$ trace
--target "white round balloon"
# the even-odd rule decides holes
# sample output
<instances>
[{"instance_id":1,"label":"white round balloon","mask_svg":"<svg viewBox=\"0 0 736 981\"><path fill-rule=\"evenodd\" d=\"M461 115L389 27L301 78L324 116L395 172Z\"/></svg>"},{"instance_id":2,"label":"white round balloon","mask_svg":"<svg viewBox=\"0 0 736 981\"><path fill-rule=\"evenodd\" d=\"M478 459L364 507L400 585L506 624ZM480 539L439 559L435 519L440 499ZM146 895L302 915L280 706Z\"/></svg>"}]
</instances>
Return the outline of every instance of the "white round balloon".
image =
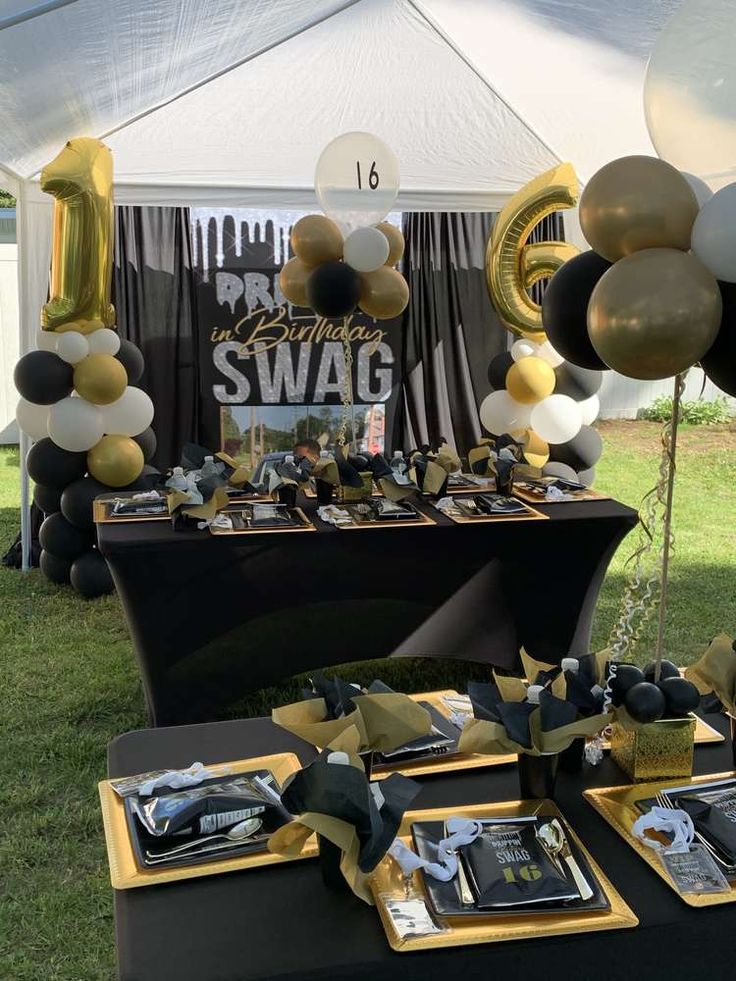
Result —
<instances>
[{"instance_id":1,"label":"white round balloon","mask_svg":"<svg viewBox=\"0 0 736 981\"><path fill-rule=\"evenodd\" d=\"M538 355L538 345L531 341L522 338L514 342L510 350L512 358L515 362L527 357Z\"/></svg>"},{"instance_id":2,"label":"white round balloon","mask_svg":"<svg viewBox=\"0 0 736 981\"><path fill-rule=\"evenodd\" d=\"M479 414L481 423L488 432L498 436L503 434L529 428L532 406L519 403L512 398L504 388L490 393L483 401L480 407Z\"/></svg>"},{"instance_id":3,"label":"white round balloon","mask_svg":"<svg viewBox=\"0 0 736 981\"><path fill-rule=\"evenodd\" d=\"M380 230L371 226L367 226L351 232L344 241L343 256L344 261L356 271L366 273L374 271L384 265L388 258L390 250L388 239Z\"/></svg>"},{"instance_id":4,"label":"white round balloon","mask_svg":"<svg viewBox=\"0 0 736 981\"><path fill-rule=\"evenodd\" d=\"M80 397L70 397L62 399L51 407L48 417L48 434L56 445L71 452L85 452L98 443L104 434L102 413L97 406Z\"/></svg>"},{"instance_id":5,"label":"white round balloon","mask_svg":"<svg viewBox=\"0 0 736 981\"><path fill-rule=\"evenodd\" d=\"M120 348L120 338L116 332L108 328L101 328L88 335L89 353L101 353L113 355L117 354Z\"/></svg>"},{"instance_id":6,"label":"white round balloon","mask_svg":"<svg viewBox=\"0 0 736 981\"><path fill-rule=\"evenodd\" d=\"M686 0L660 33L648 62L644 88L644 102L646 121L650 136L659 156L679 169L701 178L715 191L736 179L736 66L733 41L736 36L736 4L731 0Z\"/></svg>"},{"instance_id":7,"label":"white round balloon","mask_svg":"<svg viewBox=\"0 0 736 981\"><path fill-rule=\"evenodd\" d=\"M79 332L75 331L69 331L59 335L57 346L57 352L60 358L70 364L75 364L83 360L91 351L90 345L87 338Z\"/></svg>"},{"instance_id":8,"label":"white round balloon","mask_svg":"<svg viewBox=\"0 0 736 981\"><path fill-rule=\"evenodd\" d=\"M57 339L62 336L53 331L39 329L36 334L36 349L54 352L57 350Z\"/></svg>"},{"instance_id":9,"label":"white round balloon","mask_svg":"<svg viewBox=\"0 0 736 981\"><path fill-rule=\"evenodd\" d=\"M554 368L557 367L563 363L565 359L555 350L551 343L548 340L537 346L536 356L540 357Z\"/></svg>"},{"instance_id":10,"label":"white round balloon","mask_svg":"<svg viewBox=\"0 0 736 981\"><path fill-rule=\"evenodd\" d=\"M582 414L578 403L568 396L554 393L533 406L530 419L531 428L543 439L550 444L558 444L566 442L574 437L579 432L582 425Z\"/></svg>"},{"instance_id":11,"label":"white round balloon","mask_svg":"<svg viewBox=\"0 0 736 981\"><path fill-rule=\"evenodd\" d=\"M700 210L693 225L691 240L692 251L717 279L736 283L736 183L732 183L718 191Z\"/></svg>"},{"instance_id":12,"label":"white round balloon","mask_svg":"<svg viewBox=\"0 0 736 981\"><path fill-rule=\"evenodd\" d=\"M595 394L583 401L577 403L581 412L582 422L583 425L591 425L597 418L600 412L600 402L598 394Z\"/></svg>"},{"instance_id":13,"label":"white round balloon","mask_svg":"<svg viewBox=\"0 0 736 981\"><path fill-rule=\"evenodd\" d=\"M41 405L32 403L21 397L16 408L16 420L21 431L35 441L48 436L48 427L49 405Z\"/></svg>"},{"instance_id":14,"label":"white round balloon","mask_svg":"<svg viewBox=\"0 0 736 981\"><path fill-rule=\"evenodd\" d=\"M322 208L327 215L349 229L378 224L390 210L396 199L399 187L399 164L391 149L376 136L363 132L348 132L331 141L322 152L317 163L315 175L315 189Z\"/></svg>"},{"instance_id":15,"label":"white round balloon","mask_svg":"<svg viewBox=\"0 0 736 981\"><path fill-rule=\"evenodd\" d=\"M702 208L705 203L713 196L713 191L702 179L692 174L686 172L682 172L682 176L686 179L691 188L695 194L698 202L698 206Z\"/></svg>"},{"instance_id":16,"label":"white round balloon","mask_svg":"<svg viewBox=\"0 0 736 981\"><path fill-rule=\"evenodd\" d=\"M154 406L148 395L139 388L128 386L123 394L117 401L101 407L103 417L104 433L108 435L122 435L135 436L140 434L151 424L154 414Z\"/></svg>"}]
</instances>

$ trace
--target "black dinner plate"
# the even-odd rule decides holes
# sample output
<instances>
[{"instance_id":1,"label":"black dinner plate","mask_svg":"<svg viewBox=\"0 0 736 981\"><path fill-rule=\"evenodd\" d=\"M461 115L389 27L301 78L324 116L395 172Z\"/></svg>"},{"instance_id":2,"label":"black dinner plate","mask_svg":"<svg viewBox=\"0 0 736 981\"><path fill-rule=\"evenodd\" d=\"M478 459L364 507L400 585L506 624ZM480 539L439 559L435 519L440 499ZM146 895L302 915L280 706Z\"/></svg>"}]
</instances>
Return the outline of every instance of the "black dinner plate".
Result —
<instances>
[{"instance_id":1,"label":"black dinner plate","mask_svg":"<svg viewBox=\"0 0 736 981\"><path fill-rule=\"evenodd\" d=\"M487 917L529 915L537 916L570 912L598 912L610 909L610 902L584 855L568 832L568 838L572 854L593 891L593 895L587 902L579 898L563 901L538 902L533 904L481 909L461 904L457 875L449 882L442 882L422 873L429 904L436 915L444 917ZM415 822L411 829L415 849L420 857L432 862L436 861L436 846L444 835L444 822ZM553 817L539 816L537 820L542 824ZM491 818L486 823L495 823ZM571 875L570 882L575 887Z\"/></svg>"},{"instance_id":2,"label":"black dinner plate","mask_svg":"<svg viewBox=\"0 0 736 981\"><path fill-rule=\"evenodd\" d=\"M433 759L444 759L457 753L460 730L446 717L428 702L420 701L419 704L429 712L432 724L443 736L451 741L441 753L433 752L422 747L416 747L429 737L424 737L407 744L400 753L396 753L386 757L379 753L375 753L373 765L377 769L386 766L394 766L402 763Z\"/></svg>"}]
</instances>

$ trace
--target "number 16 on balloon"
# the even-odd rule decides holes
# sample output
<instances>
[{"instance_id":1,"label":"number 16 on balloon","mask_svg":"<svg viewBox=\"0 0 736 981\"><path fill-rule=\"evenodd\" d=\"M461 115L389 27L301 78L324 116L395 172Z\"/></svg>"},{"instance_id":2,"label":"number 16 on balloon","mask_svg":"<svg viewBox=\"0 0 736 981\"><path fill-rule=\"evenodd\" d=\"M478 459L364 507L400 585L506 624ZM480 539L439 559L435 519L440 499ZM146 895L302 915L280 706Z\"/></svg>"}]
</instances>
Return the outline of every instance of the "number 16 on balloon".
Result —
<instances>
[{"instance_id":1,"label":"number 16 on balloon","mask_svg":"<svg viewBox=\"0 0 736 981\"><path fill-rule=\"evenodd\" d=\"M315 175L315 189L324 212L346 230L378 224L392 208L398 194L399 182L399 168L397 159L388 146L371 134L360 132L349 132L335 139L323 150L318 160Z\"/></svg>"}]
</instances>

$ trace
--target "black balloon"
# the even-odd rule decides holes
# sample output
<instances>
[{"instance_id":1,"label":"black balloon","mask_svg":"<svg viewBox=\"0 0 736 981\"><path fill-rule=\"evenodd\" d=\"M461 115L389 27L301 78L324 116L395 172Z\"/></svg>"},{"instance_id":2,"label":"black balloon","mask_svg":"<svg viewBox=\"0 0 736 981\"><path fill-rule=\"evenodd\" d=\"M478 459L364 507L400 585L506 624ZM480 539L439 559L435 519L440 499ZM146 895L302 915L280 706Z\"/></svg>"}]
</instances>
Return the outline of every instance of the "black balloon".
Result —
<instances>
[{"instance_id":1,"label":"black balloon","mask_svg":"<svg viewBox=\"0 0 736 981\"><path fill-rule=\"evenodd\" d=\"M73 386L73 366L62 360L55 352L41 350L30 352L22 357L17 363L14 370L14 383L21 396L31 403L49 405L54 404L71 393Z\"/></svg>"},{"instance_id":2,"label":"black balloon","mask_svg":"<svg viewBox=\"0 0 736 981\"><path fill-rule=\"evenodd\" d=\"M61 506L60 500L61 494L59 488L45 486L37 483L34 488L33 496L33 500L37 507L46 515L52 514L58 512Z\"/></svg>"},{"instance_id":3,"label":"black balloon","mask_svg":"<svg viewBox=\"0 0 736 981\"><path fill-rule=\"evenodd\" d=\"M513 359L510 352L504 352L495 356L488 365L488 379L491 386L494 390L503 390L506 386L506 376L509 369L514 363Z\"/></svg>"},{"instance_id":4,"label":"black balloon","mask_svg":"<svg viewBox=\"0 0 736 981\"><path fill-rule=\"evenodd\" d=\"M592 487L596 478L595 466L587 469L578 471L577 474L577 481L587 487Z\"/></svg>"},{"instance_id":5,"label":"black balloon","mask_svg":"<svg viewBox=\"0 0 736 981\"><path fill-rule=\"evenodd\" d=\"M85 598L92 599L113 592L114 584L107 563L101 554L95 549L86 552L74 561L71 567L71 583L74 589Z\"/></svg>"},{"instance_id":6,"label":"black balloon","mask_svg":"<svg viewBox=\"0 0 736 981\"><path fill-rule=\"evenodd\" d=\"M701 360L701 366L710 380L717 386L729 395L736 397L736 283L719 282L723 306L721 325L715 341L707 353Z\"/></svg>"},{"instance_id":7,"label":"black balloon","mask_svg":"<svg viewBox=\"0 0 736 981\"><path fill-rule=\"evenodd\" d=\"M157 488L164 480L163 476L158 469L146 463L137 479L130 484L119 489L126 492L133 491L148 491Z\"/></svg>"},{"instance_id":8,"label":"black balloon","mask_svg":"<svg viewBox=\"0 0 736 981\"><path fill-rule=\"evenodd\" d=\"M73 560L90 548L92 541L92 535L88 532L80 529L69 523L61 513L51 515L44 520L39 531L39 540L41 547L51 553L58 558Z\"/></svg>"},{"instance_id":9,"label":"black balloon","mask_svg":"<svg viewBox=\"0 0 736 981\"><path fill-rule=\"evenodd\" d=\"M675 717L684 716L698 708L700 701L700 694L696 686L685 678L671 676L660 681L659 686L665 697L667 714Z\"/></svg>"},{"instance_id":10,"label":"black balloon","mask_svg":"<svg viewBox=\"0 0 736 981\"><path fill-rule=\"evenodd\" d=\"M46 578L55 583L60 584L67 584L70 580L71 560L59 557L43 549L40 554L39 563L41 571Z\"/></svg>"},{"instance_id":11,"label":"black balloon","mask_svg":"<svg viewBox=\"0 0 736 981\"><path fill-rule=\"evenodd\" d=\"M672 677L680 677L680 669L672 662L663 658L661 662L660 673L660 681ZM654 684L656 668L656 661L651 661L645 666L644 671L645 680Z\"/></svg>"},{"instance_id":12,"label":"black balloon","mask_svg":"<svg viewBox=\"0 0 736 981\"><path fill-rule=\"evenodd\" d=\"M666 705L665 695L657 685L644 681L634 685L627 691L624 701L626 710L633 720L642 724L658 721L664 713Z\"/></svg>"},{"instance_id":13,"label":"black balloon","mask_svg":"<svg viewBox=\"0 0 736 981\"><path fill-rule=\"evenodd\" d=\"M612 265L592 250L574 257L563 264L551 278L545 291L542 304L542 318L544 329L550 342L559 354L575 365L590 369L607 369L606 365L598 356L590 340L587 328L587 308L590 297L597 282Z\"/></svg>"},{"instance_id":14,"label":"black balloon","mask_svg":"<svg viewBox=\"0 0 736 981\"><path fill-rule=\"evenodd\" d=\"M70 483L85 474L87 467L87 454L83 452L79 453L71 452L58 447L49 437L44 437L36 442L31 448L26 459L26 463L28 474L35 483L61 491Z\"/></svg>"},{"instance_id":15,"label":"black balloon","mask_svg":"<svg viewBox=\"0 0 736 981\"><path fill-rule=\"evenodd\" d=\"M556 381L554 393L568 396L579 402L589 398L600 390L603 379L602 371L588 369L569 363L564 363L555 368Z\"/></svg>"},{"instance_id":16,"label":"black balloon","mask_svg":"<svg viewBox=\"0 0 736 981\"><path fill-rule=\"evenodd\" d=\"M61 494L61 512L68 522L82 530L91 530L95 526L92 514L92 503L97 496L110 492L110 488L101 483L91 476L86 476L75 481L68 485Z\"/></svg>"},{"instance_id":17,"label":"black balloon","mask_svg":"<svg viewBox=\"0 0 736 981\"><path fill-rule=\"evenodd\" d=\"M576 471L585 471L593 467L601 457L603 448L602 440L597 430L590 426L582 426L577 435L565 443L550 445L550 461L564 463Z\"/></svg>"},{"instance_id":18,"label":"black balloon","mask_svg":"<svg viewBox=\"0 0 736 981\"><path fill-rule=\"evenodd\" d=\"M628 690L635 685L644 681L644 674L637 666L626 663L621 663L617 665L617 670L615 678L611 680L610 686L612 695L611 700L615 706L621 705Z\"/></svg>"},{"instance_id":19,"label":"black balloon","mask_svg":"<svg viewBox=\"0 0 736 981\"><path fill-rule=\"evenodd\" d=\"M155 453L157 446L157 441L153 428L149 427L141 433L133 438L136 443L140 446L143 453L145 462L148 463Z\"/></svg>"},{"instance_id":20,"label":"black balloon","mask_svg":"<svg viewBox=\"0 0 736 981\"><path fill-rule=\"evenodd\" d=\"M317 266L309 275L306 282L306 293L309 305L318 315L327 318L345 317L354 310L360 299L361 283L359 274L344 262L330 261Z\"/></svg>"},{"instance_id":21,"label":"black balloon","mask_svg":"<svg viewBox=\"0 0 736 981\"><path fill-rule=\"evenodd\" d=\"M115 356L123 365L126 371L128 378L128 383L134 385L139 381L143 374L145 367L145 363L143 355L139 348L129 340L121 339L120 348Z\"/></svg>"}]
</instances>

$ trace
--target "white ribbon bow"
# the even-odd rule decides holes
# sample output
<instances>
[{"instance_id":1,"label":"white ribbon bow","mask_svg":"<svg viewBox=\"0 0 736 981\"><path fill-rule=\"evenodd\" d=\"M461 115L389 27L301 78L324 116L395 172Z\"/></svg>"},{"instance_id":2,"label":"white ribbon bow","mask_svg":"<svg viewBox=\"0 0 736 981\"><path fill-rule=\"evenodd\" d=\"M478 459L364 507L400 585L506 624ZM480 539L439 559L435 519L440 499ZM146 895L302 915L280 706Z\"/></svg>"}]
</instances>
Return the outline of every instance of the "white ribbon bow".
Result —
<instances>
[{"instance_id":1,"label":"white ribbon bow","mask_svg":"<svg viewBox=\"0 0 736 981\"><path fill-rule=\"evenodd\" d=\"M420 857L399 839L395 839L388 852L397 862L405 876L411 875L415 870L421 868L430 876L440 881L449 881L457 874L458 860L455 851L458 847L470 844L484 832L482 822L463 818L450 818L446 824L449 835L437 844L437 862L431 862Z\"/></svg>"},{"instance_id":2,"label":"white ribbon bow","mask_svg":"<svg viewBox=\"0 0 736 981\"><path fill-rule=\"evenodd\" d=\"M665 854L682 854L688 852L695 835L693 822L689 814L681 809L665 808L657 806L653 806L650 811L638 818L632 828L633 834L647 846L657 851L661 851ZM664 846L658 841L645 835L648 830L658 831L672 836L671 844Z\"/></svg>"}]
</instances>

